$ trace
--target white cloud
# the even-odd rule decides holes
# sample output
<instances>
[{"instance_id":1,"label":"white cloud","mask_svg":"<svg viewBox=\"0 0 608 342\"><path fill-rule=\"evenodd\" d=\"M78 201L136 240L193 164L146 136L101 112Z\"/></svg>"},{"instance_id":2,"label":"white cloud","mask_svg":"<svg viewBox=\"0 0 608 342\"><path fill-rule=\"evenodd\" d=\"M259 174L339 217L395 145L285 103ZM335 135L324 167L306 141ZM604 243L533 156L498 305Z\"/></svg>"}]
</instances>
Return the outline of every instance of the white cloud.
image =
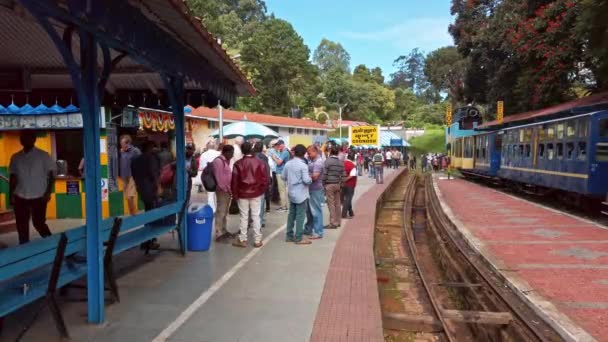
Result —
<instances>
[{"instance_id":1,"label":"white cloud","mask_svg":"<svg viewBox=\"0 0 608 342\"><path fill-rule=\"evenodd\" d=\"M376 30L361 32L346 31L339 33L343 37L354 40L373 42L386 42L399 49L410 49L418 47L428 52L432 49L454 44L452 38L448 32L448 28L453 19L449 17L443 18L417 18L408 20Z\"/></svg>"}]
</instances>

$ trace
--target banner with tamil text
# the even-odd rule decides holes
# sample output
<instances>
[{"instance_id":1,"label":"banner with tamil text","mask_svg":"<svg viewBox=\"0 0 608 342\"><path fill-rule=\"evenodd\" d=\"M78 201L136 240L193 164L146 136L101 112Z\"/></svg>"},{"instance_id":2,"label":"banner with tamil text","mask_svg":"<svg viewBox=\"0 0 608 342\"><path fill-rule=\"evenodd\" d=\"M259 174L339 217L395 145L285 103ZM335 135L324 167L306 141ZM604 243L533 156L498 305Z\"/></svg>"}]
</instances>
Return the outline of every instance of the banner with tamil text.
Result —
<instances>
[{"instance_id":1,"label":"banner with tamil text","mask_svg":"<svg viewBox=\"0 0 608 342\"><path fill-rule=\"evenodd\" d=\"M380 138L380 126L351 126L349 130L350 130L350 143L355 146L368 145L378 146L380 142L379 140Z\"/></svg>"}]
</instances>

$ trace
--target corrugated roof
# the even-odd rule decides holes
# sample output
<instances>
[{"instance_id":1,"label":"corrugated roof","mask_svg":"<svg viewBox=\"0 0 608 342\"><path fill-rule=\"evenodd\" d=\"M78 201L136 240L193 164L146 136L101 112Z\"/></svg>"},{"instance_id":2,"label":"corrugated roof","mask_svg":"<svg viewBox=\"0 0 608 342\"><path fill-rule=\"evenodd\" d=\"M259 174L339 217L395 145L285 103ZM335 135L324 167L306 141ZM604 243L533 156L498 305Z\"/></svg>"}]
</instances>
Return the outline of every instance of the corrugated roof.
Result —
<instances>
[{"instance_id":1,"label":"corrugated roof","mask_svg":"<svg viewBox=\"0 0 608 342\"><path fill-rule=\"evenodd\" d=\"M485 128L511 124L523 121L530 121L549 116L556 115L561 113L566 114L575 112L575 109L580 108L591 107L603 104L608 104L608 92L603 92L586 97L547 108L527 112L504 117L502 124L496 120L485 123L479 126L479 128Z\"/></svg>"},{"instance_id":2,"label":"corrugated roof","mask_svg":"<svg viewBox=\"0 0 608 342\"><path fill-rule=\"evenodd\" d=\"M266 114L253 113L236 111L224 109L223 112L225 121L240 121L247 120L266 125L284 127L306 128L322 130L328 130L328 128L322 124L308 119L301 119L278 116ZM192 110L192 111L189 115L206 119L219 120L219 112L217 108L210 108L202 106Z\"/></svg>"}]
</instances>

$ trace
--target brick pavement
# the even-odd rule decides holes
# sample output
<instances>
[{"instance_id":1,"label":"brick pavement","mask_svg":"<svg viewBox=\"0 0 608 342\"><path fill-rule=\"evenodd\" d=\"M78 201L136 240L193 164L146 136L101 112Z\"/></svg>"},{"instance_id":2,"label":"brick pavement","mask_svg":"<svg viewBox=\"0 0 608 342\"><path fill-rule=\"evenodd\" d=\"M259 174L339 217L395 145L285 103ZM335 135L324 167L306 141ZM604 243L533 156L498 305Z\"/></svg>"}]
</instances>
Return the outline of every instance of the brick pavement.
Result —
<instances>
[{"instance_id":1,"label":"brick pavement","mask_svg":"<svg viewBox=\"0 0 608 342\"><path fill-rule=\"evenodd\" d=\"M608 341L608 228L573 216L558 212L464 180L443 180L436 177L435 189L448 214L472 244L510 281L510 285L520 291L520 296L528 301L567 339L579 341L600 340Z\"/></svg>"},{"instance_id":2,"label":"brick pavement","mask_svg":"<svg viewBox=\"0 0 608 342\"><path fill-rule=\"evenodd\" d=\"M371 187L357 202L354 209L356 216L342 227L343 231L335 247L327 275L321 299L314 324L311 341L315 342L328 341L384 341L373 248L376 202L384 191L405 169L400 170L386 177L383 185Z\"/></svg>"}]
</instances>

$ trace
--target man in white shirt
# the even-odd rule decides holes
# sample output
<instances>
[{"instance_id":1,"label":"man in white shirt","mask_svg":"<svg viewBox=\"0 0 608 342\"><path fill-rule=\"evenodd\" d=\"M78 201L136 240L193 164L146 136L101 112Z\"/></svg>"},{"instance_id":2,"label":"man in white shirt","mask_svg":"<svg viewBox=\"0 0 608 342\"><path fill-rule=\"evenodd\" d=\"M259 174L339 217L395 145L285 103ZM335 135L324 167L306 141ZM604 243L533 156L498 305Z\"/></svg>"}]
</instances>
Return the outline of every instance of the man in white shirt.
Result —
<instances>
[{"instance_id":1,"label":"man in white shirt","mask_svg":"<svg viewBox=\"0 0 608 342\"><path fill-rule=\"evenodd\" d=\"M29 242L29 222L31 217L34 227L43 238L53 235L46 223L46 213L47 205L50 199L52 187L56 170L56 165L47 152L41 150L35 147L36 135L35 131L22 131L20 139L23 149L11 157L9 168L10 178L9 201L12 206L13 204L20 245Z\"/></svg>"},{"instance_id":2,"label":"man in white shirt","mask_svg":"<svg viewBox=\"0 0 608 342\"><path fill-rule=\"evenodd\" d=\"M217 150L217 145L215 140L212 140L207 143L206 150L204 153L202 153L199 159L199 178L201 174L202 176L202 171L207 167L208 163L212 163L216 158L220 156L221 152ZM216 196L215 192L207 192L207 201L215 213L217 207L216 200Z\"/></svg>"},{"instance_id":3,"label":"man in white shirt","mask_svg":"<svg viewBox=\"0 0 608 342\"><path fill-rule=\"evenodd\" d=\"M392 166L392 154L390 150L387 150L385 156L386 166L389 168L393 167Z\"/></svg>"}]
</instances>

